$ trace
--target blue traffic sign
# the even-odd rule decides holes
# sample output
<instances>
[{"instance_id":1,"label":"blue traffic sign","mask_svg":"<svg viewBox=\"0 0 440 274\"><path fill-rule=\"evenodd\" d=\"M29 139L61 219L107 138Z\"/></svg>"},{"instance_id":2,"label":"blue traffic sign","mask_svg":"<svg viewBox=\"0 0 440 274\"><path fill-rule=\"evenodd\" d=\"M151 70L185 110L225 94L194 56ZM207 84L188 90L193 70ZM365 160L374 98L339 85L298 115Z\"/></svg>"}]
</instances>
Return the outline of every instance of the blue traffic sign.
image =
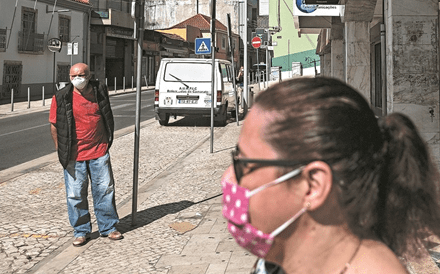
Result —
<instances>
[{"instance_id":1,"label":"blue traffic sign","mask_svg":"<svg viewBox=\"0 0 440 274\"><path fill-rule=\"evenodd\" d=\"M196 38L195 41L195 54L211 54L211 38Z\"/></svg>"}]
</instances>

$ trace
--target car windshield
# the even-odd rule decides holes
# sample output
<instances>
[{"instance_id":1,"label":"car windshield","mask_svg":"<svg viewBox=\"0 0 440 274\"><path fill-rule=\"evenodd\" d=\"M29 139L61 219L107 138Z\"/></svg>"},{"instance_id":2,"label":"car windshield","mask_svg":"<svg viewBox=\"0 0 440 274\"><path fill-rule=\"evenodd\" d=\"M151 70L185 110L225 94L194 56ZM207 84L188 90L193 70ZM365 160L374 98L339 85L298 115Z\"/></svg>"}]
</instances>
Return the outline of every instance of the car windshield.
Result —
<instances>
[{"instance_id":1,"label":"car windshield","mask_svg":"<svg viewBox=\"0 0 440 274\"><path fill-rule=\"evenodd\" d=\"M188 82L211 82L211 64L207 63L168 63L165 68L164 79L165 81L174 82L179 82L183 83Z\"/></svg>"}]
</instances>

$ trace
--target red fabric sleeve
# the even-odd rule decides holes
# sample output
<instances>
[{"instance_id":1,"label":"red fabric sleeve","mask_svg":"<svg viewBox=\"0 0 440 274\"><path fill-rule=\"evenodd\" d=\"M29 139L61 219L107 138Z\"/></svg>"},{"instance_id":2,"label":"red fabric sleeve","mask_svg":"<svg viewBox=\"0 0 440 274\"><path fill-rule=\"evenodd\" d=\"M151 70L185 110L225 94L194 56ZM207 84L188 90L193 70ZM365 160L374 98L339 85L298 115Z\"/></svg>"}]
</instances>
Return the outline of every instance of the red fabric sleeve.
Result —
<instances>
[{"instance_id":1,"label":"red fabric sleeve","mask_svg":"<svg viewBox=\"0 0 440 274\"><path fill-rule=\"evenodd\" d=\"M50 109L49 122L53 124L56 124L56 118L57 108L57 104L55 96L55 94L52 98L51 105Z\"/></svg>"}]
</instances>

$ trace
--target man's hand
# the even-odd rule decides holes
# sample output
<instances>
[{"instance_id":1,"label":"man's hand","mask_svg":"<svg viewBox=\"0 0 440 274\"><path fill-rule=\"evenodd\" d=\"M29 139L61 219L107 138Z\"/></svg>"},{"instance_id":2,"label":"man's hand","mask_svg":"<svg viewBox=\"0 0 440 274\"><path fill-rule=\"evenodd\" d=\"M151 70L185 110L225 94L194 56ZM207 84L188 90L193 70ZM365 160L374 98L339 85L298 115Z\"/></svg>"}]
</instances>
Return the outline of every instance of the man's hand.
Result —
<instances>
[{"instance_id":1,"label":"man's hand","mask_svg":"<svg viewBox=\"0 0 440 274\"><path fill-rule=\"evenodd\" d=\"M54 124L51 123L51 135L55 145L56 150L58 149L57 136L57 130Z\"/></svg>"}]
</instances>

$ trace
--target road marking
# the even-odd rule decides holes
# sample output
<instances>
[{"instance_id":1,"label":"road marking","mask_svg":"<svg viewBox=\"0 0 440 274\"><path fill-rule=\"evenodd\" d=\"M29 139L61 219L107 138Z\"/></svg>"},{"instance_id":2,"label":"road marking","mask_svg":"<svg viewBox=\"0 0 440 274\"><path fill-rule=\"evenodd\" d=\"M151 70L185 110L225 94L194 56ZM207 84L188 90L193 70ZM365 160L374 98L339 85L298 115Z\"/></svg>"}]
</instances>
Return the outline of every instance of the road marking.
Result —
<instances>
[{"instance_id":1,"label":"road marking","mask_svg":"<svg viewBox=\"0 0 440 274\"><path fill-rule=\"evenodd\" d=\"M49 126L50 123L45 124L41 125L40 125L28 128L15 131L7 133L1 134L0 133L0 137L13 134L16 133L21 132L32 129L41 127L45 126Z\"/></svg>"},{"instance_id":2,"label":"road marking","mask_svg":"<svg viewBox=\"0 0 440 274\"><path fill-rule=\"evenodd\" d=\"M32 127L15 131L2 134L0 134L0 138L1 137L17 133L22 132L24 131L33 129L45 126L48 126L50 123L46 124L45 124ZM112 110L123 108L125 107L135 105L132 103L127 103L118 106L112 107ZM152 106L150 103L149 105L143 107L141 108L146 108ZM113 116L116 117L123 117L125 116L115 115Z\"/></svg>"},{"instance_id":3,"label":"road marking","mask_svg":"<svg viewBox=\"0 0 440 274\"><path fill-rule=\"evenodd\" d=\"M135 105L131 103L125 103L127 104L122 104L118 106L112 107L112 110L123 108L125 107Z\"/></svg>"}]
</instances>

